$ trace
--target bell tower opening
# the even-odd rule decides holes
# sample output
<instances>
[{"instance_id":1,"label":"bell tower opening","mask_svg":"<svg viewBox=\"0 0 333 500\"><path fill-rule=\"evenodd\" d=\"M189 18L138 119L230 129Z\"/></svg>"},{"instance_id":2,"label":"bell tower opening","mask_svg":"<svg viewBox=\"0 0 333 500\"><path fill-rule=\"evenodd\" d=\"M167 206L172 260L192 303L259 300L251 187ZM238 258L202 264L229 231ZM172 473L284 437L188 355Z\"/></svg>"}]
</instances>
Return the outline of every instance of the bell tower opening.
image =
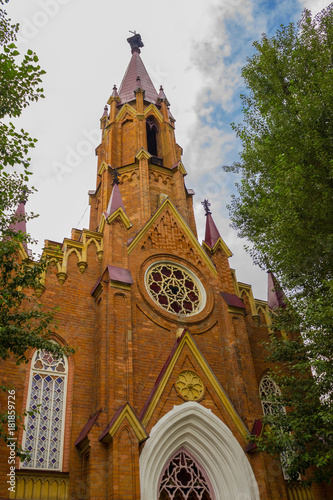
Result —
<instances>
[{"instance_id":1,"label":"bell tower opening","mask_svg":"<svg viewBox=\"0 0 333 500\"><path fill-rule=\"evenodd\" d=\"M147 149L149 153L153 156L158 156L157 137L158 132L158 128L154 119L152 116L149 116L146 121L146 127L147 145Z\"/></svg>"}]
</instances>

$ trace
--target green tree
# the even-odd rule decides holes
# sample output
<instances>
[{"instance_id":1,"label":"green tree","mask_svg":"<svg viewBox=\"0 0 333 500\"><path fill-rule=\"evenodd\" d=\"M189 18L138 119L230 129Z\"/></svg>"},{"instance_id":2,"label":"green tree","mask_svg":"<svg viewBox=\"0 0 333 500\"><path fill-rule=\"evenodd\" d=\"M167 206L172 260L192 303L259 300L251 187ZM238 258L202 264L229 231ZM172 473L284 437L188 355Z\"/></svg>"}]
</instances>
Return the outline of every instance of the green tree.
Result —
<instances>
[{"instance_id":1,"label":"green tree","mask_svg":"<svg viewBox=\"0 0 333 500\"><path fill-rule=\"evenodd\" d=\"M66 354L72 351L50 341L50 337L54 330L54 311L44 310L33 291L39 288L47 264L44 260L36 261L22 257L22 247L32 241L28 234L16 230L17 223L31 219L35 215L16 214L17 206L27 198L27 194L35 189L29 187L29 149L34 147L36 140L23 130L17 131L10 119L19 117L23 109L31 102L43 97L43 90L40 86L44 71L39 67L37 55L30 50L21 58L15 44L18 25L11 24L3 7L0 10L0 45L2 49L0 56L0 361L13 356L17 363L27 362L26 353L28 348L46 349L57 355ZM7 440L7 413L0 413L0 436ZM0 0L1 7L9 1ZM0 388L5 391L8 389L1 383Z\"/></svg>"},{"instance_id":2,"label":"green tree","mask_svg":"<svg viewBox=\"0 0 333 500\"><path fill-rule=\"evenodd\" d=\"M290 411L265 418L272 425L260 442L260 446L278 456L282 453L285 470L291 479L307 472L308 481L329 481L333 475L333 416L332 412L333 382L332 360L333 356L333 239L332 232L333 208L333 3L314 18L305 9L297 25L281 26L273 38L263 35L261 40L254 43L255 52L241 72L248 91L242 95L244 122L234 128L243 145L239 160L230 169L241 173L241 180L238 186L238 196L233 198L230 210L234 228L253 244L249 250L256 264L273 272L287 295L286 306L273 314L273 336L269 346L271 359L284 367L274 375L282 390L278 403L287 407ZM281 330L288 332L302 331L302 336L289 334L284 340L279 334Z\"/></svg>"}]
</instances>

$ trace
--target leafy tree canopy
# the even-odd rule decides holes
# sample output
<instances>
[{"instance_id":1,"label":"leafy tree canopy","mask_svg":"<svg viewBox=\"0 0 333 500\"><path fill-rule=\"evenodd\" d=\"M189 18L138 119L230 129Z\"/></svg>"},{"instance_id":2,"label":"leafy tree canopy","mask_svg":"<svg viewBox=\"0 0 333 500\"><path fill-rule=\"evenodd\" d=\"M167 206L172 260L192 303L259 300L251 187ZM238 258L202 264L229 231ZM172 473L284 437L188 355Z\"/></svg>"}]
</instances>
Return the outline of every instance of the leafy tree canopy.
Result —
<instances>
[{"instance_id":1,"label":"leafy tree canopy","mask_svg":"<svg viewBox=\"0 0 333 500\"><path fill-rule=\"evenodd\" d=\"M51 335L54 331L54 311L44 310L33 291L41 287L41 280L46 267L46 261L36 262L24 255L23 247L31 241L31 237L24 232L17 231L17 224L34 216L27 216L23 211L17 215L16 210L19 204L26 201L28 193L34 188L28 188L30 158L27 156L30 148L34 147L36 140L23 130L17 131L10 119L19 117L24 109L32 102L44 97L40 79L45 72L39 67L37 55L30 50L21 57L15 44L18 25L10 22L3 7L9 0L0 0L0 79L0 362L10 357L16 359L17 364L27 360L26 353L28 348L46 349L55 354L68 354L73 351L67 347L62 347L50 341ZM6 414L0 413L0 437L6 438ZM7 390L1 383L0 389Z\"/></svg>"},{"instance_id":2,"label":"leafy tree canopy","mask_svg":"<svg viewBox=\"0 0 333 500\"><path fill-rule=\"evenodd\" d=\"M255 263L274 272L288 297L287 306L273 314L273 331L301 332L303 337L288 335L283 341L277 333L270 344L270 358L284 368L274 376L283 391L278 403L291 409L285 414L265 418L273 426L261 441L262 448L284 457L284 468L292 479L307 471L308 481L329 481L333 474L333 424L332 420L333 372L332 368L333 342L333 237L332 232L333 210L333 3L313 18L308 10L304 11L298 24L282 25L273 38L263 35L261 40L254 43L255 52L242 71L248 92L242 96L244 119L242 124L233 126L243 146L240 158L230 169L241 173L242 177L238 187L238 196L233 198L230 209L234 228L252 243L250 251ZM308 377L311 369L314 377Z\"/></svg>"}]
</instances>

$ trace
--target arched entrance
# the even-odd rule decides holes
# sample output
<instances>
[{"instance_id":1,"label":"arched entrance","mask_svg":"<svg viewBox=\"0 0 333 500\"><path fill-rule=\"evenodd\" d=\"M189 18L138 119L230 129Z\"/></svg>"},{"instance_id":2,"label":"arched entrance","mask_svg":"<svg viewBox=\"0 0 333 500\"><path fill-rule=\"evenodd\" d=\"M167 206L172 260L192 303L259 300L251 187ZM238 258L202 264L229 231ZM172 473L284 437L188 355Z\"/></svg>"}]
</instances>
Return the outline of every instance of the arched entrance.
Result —
<instances>
[{"instance_id":1,"label":"arched entrance","mask_svg":"<svg viewBox=\"0 0 333 500\"><path fill-rule=\"evenodd\" d=\"M208 409L198 403L188 402L176 407L161 418L153 428L140 456L140 472L141 498L147 500L184 499L180 496L162 497L163 490L161 486L167 467L180 450L185 450L187 454L200 469L207 484L206 491L201 489L206 496L198 497L199 500L259 500L259 490L252 469L244 452L236 439L226 425ZM173 465L168 473L171 478L174 473ZM193 494L184 500L197 500ZM179 486L179 495L184 494ZM182 473L177 477L182 479ZM188 468L192 467L189 461ZM206 484L202 480L202 485Z\"/></svg>"}]
</instances>

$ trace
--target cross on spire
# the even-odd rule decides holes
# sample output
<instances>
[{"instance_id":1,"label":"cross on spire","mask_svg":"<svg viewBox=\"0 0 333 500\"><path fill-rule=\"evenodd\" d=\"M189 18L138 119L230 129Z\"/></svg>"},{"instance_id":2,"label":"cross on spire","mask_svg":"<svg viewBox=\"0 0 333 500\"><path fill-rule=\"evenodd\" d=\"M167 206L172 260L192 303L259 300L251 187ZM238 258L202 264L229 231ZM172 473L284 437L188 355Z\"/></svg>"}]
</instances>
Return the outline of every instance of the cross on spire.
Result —
<instances>
[{"instance_id":1,"label":"cross on spire","mask_svg":"<svg viewBox=\"0 0 333 500\"><path fill-rule=\"evenodd\" d=\"M140 47L141 49L144 45L141 38L140 34L139 34L134 31L130 33L134 33L132 37L128 38L127 40L131 47L131 51L133 55L134 52L136 52L140 54Z\"/></svg>"},{"instance_id":2,"label":"cross on spire","mask_svg":"<svg viewBox=\"0 0 333 500\"><path fill-rule=\"evenodd\" d=\"M117 169L114 169L112 173L113 177L113 181L112 185L114 186L115 184L118 185L119 183L119 173Z\"/></svg>"},{"instance_id":3,"label":"cross on spire","mask_svg":"<svg viewBox=\"0 0 333 500\"><path fill-rule=\"evenodd\" d=\"M205 212L206 217L207 215L212 213L209 208L211 205L211 203L209 203L208 199L204 199L204 201L200 203L203 205Z\"/></svg>"}]
</instances>

